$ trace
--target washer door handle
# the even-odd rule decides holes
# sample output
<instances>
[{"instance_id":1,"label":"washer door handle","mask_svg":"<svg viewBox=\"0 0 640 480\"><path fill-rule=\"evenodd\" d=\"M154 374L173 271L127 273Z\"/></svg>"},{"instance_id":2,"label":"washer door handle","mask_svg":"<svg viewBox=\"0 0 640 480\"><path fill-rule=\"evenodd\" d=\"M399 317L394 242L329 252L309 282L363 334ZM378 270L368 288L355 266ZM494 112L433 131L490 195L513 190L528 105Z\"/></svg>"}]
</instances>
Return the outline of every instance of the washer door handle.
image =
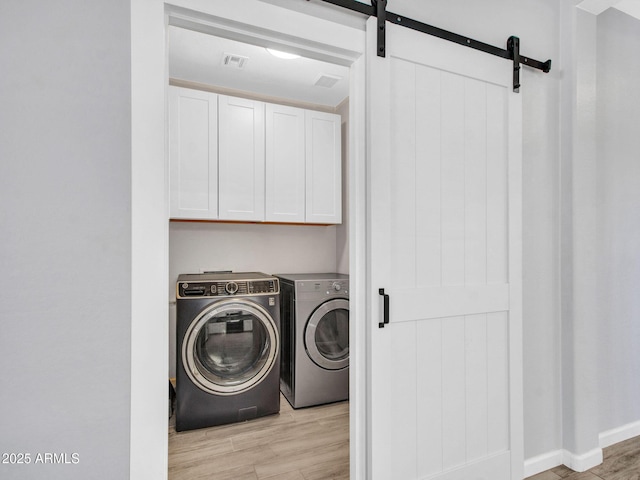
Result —
<instances>
[{"instance_id":1,"label":"washer door handle","mask_svg":"<svg viewBox=\"0 0 640 480\"><path fill-rule=\"evenodd\" d=\"M379 295L383 297L383 322L379 322L379 328L384 328L385 324L389 324L389 303L390 299L388 294L385 294L385 292L384 288L380 288L379 291Z\"/></svg>"}]
</instances>

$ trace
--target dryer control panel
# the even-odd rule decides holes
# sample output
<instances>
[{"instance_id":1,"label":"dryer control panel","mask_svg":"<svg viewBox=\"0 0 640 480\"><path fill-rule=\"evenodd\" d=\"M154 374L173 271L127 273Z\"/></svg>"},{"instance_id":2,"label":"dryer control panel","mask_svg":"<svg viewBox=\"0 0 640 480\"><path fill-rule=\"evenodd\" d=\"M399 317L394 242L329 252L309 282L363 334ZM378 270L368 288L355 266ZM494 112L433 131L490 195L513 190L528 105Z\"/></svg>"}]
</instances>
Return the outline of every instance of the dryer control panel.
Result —
<instances>
[{"instance_id":1,"label":"dryer control panel","mask_svg":"<svg viewBox=\"0 0 640 480\"><path fill-rule=\"evenodd\" d=\"M349 281L342 279L336 279L334 280L310 280L300 281L296 283L297 294L302 295L305 299L307 294L312 298L319 298L327 296L331 296L348 297Z\"/></svg>"}]
</instances>

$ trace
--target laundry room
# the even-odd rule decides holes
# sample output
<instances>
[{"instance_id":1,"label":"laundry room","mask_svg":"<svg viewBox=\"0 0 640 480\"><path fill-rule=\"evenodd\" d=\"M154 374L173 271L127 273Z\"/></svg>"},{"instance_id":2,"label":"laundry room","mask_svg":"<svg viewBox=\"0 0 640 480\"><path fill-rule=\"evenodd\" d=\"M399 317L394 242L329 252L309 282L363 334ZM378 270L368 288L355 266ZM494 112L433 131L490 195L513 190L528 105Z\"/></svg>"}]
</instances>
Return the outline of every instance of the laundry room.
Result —
<instances>
[{"instance_id":1,"label":"laundry room","mask_svg":"<svg viewBox=\"0 0 640 480\"><path fill-rule=\"evenodd\" d=\"M267 476L291 470L297 454L305 462L294 468L309 472L331 468L349 477L348 339L349 237L347 132L349 112L349 67L294 53L296 48L272 49L222 36L203 19L179 22L176 14L167 28L169 148L168 170L170 215L169 234L169 376L174 388L169 433L169 479L186 478L221 466L219 453L225 453L230 479L246 467ZM269 336L270 321L261 321L260 288L266 280L271 306L264 304L268 317L277 310L277 337L265 342L283 358L256 360L268 347L239 345L240 335L230 335L240 320L242 333L253 344ZM302 303L296 293L307 285L313 290L322 289L321 297L297 315L308 317L322 304L321 316L297 327L285 317ZM314 361L296 358L296 329L318 340ZM272 442L274 454L267 459L245 446L226 451L228 444L247 441L252 436L255 450L265 449L256 438ZM286 442L278 439L297 425L303 433L324 430L310 445L287 433ZM255 375L255 386L245 387L240 379L243 370ZM269 364L274 362L283 379L274 380ZM243 361L228 351L245 347ZM209 295L201 299L189 298L201 288ZM237 343L221 344L219 332ZM275 387L280 406L269 401ZM191 364L185 349L196 352ZM183 319L186 310L195 310L188 320ZM288 462L281 461L278 448L284 452ZM310 456L309 448L324 453ZM243 292L259 292L243 299ZM200 454L190 452L197 443ZM279 301L273 309L274 295ZM228 289L239 284L238 291Z\"/></svg>"}]
</instances>

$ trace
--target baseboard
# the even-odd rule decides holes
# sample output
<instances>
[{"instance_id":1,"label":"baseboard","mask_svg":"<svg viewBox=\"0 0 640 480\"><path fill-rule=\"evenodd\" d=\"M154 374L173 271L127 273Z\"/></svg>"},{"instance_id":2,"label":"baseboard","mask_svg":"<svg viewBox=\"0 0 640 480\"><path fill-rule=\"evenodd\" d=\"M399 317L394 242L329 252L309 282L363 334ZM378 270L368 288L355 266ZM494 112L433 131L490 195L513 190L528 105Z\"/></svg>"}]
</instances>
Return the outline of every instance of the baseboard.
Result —
<instances>
[{"instance_id":1,"label":"baseboard","mask_svg":"<svg viewBox=\"0 0 640 480\"><path fill-rule=\"evenodd\" d=\"M594 467L602 463L603 457L602 449L640 435L640 420L620 427L599 433L599 443L600 447L581 455L577 455L565 450L559 450L553 451L540 455L525 460L524 469L525 478L529 477L564 464L566 466L578 472L582 472Z\"/></svg>"},{"instance_id":2,"label":"baseboard","mask_svg":"<svg viewBox=\"0 0 640 480\"><path fill-rule=\"evenodd\" d=\"M640 435L640 421L638 421L613 429L600 433L599 438L599 443L601 448L605 448L619 442L627 440L636 436Z\"/></svg>"},{"instance_id":3,"label":"baseboard","mask_svg":"<svg viewBox=\"0 0 640 480\"><path fill-rule=\"evenodd\" d=\"M586 453L578 455L563 449L563 459L562 463L571 469L577 472L582 472L601 464L603 460L603 453L602 448L596 448Z\"/></svg>"},{"instance_id":4,"label":"baseboard","mask_svg":"<svg viewBox=\"0 0 640 480\"><path fill-rule=\"evenodd\" d=\"M596 448L580 456L566 450L557 450L525 460L524 471L526 478L556 467L560 465L564 465L577 472L583 472L602 463L603 459L603 453L601 448Z\"/></svg>"},{"instance_id":5,"label":"baseboard","mask_svg":"<svg viewBox=\"0 0 640 480\"><path fill-rule=\"evenodd\" d=\"M525 478L529 477L561 465L563 461L563 450L558 450L527 459L525 460L524 469Z\"/></svg>"}]
</instances>

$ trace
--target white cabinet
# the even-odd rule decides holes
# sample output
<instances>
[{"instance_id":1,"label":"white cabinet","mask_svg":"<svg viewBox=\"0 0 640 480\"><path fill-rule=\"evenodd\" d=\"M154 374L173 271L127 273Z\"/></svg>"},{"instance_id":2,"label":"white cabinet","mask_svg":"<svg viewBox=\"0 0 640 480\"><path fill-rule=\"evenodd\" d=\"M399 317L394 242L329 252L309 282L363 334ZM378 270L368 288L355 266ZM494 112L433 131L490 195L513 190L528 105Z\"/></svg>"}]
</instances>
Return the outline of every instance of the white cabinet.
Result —
<instances>
[{"instance_id":1,"label":"white cabinet","mask_svg":"<svg viewBox=\"0 0 640 480\"><path fill-rule=\"evenodd\" d=\"M306 174L306 209L305 222L310 223L319 223L324 224L341 223L342 215L341 199L342 195L341 180L341 116L334 114L307 110L305 120L306 140L305 144Z\"/></svg>"},{"instance_id":2,"label":"white cabinet","mask_svg":"<svg viewBox=\"0 0 640 480\"><path fill-rule=\"evenodd\" d=\"M169 128L170 174L169 188L170 192L170 217L181 219L218 219L218 183L217 106L218 96L212 93L176 87L170 87L169 92Z\"/></svg>"},{"instance_id":3,"label":"white cabinet","mask_svg":"<svg viewBox=\"0 0 640 480\"><path fill-rule=\"evenodd\" d=\"M266 221L330 224L340 223L342 214L341 199L341 116L334 114L307 110L279 105L266 104Z\"/></svg>"},{"instance_id":4,"label":"white cabinet","mask_svg":"<svg viewBox=\"0 0 640 480\"><path fill-rule=\"evenodd\" d=\"M220 95L219 100L219 218L224 220L257 221L264 221L265 187L265 104L262 102Z\"/></svg>"},{"instance_id":5,"label":"white cabinet","mask_svg":"<svg viewBox=\"0 0 640 480\"><path fill-rule=\"evenodd\" d=\"M171 86L169 92L170 168L170 217L176 219L332 224L341 223L341 119L338 115Z\"/></svg>"},{"instance_id":6,"label":"white cabinet","mask_svg":"<svg viewBox=\"0 0 640 480\"><path fill-rule=\"evenodd\" d=\"M305 110L298 108L272 104L266 104L266 211L265 220L272 222L286 222L301 223L305 222L305 192L306 188L305 163Z\"/></svg>"}]
</instances>

